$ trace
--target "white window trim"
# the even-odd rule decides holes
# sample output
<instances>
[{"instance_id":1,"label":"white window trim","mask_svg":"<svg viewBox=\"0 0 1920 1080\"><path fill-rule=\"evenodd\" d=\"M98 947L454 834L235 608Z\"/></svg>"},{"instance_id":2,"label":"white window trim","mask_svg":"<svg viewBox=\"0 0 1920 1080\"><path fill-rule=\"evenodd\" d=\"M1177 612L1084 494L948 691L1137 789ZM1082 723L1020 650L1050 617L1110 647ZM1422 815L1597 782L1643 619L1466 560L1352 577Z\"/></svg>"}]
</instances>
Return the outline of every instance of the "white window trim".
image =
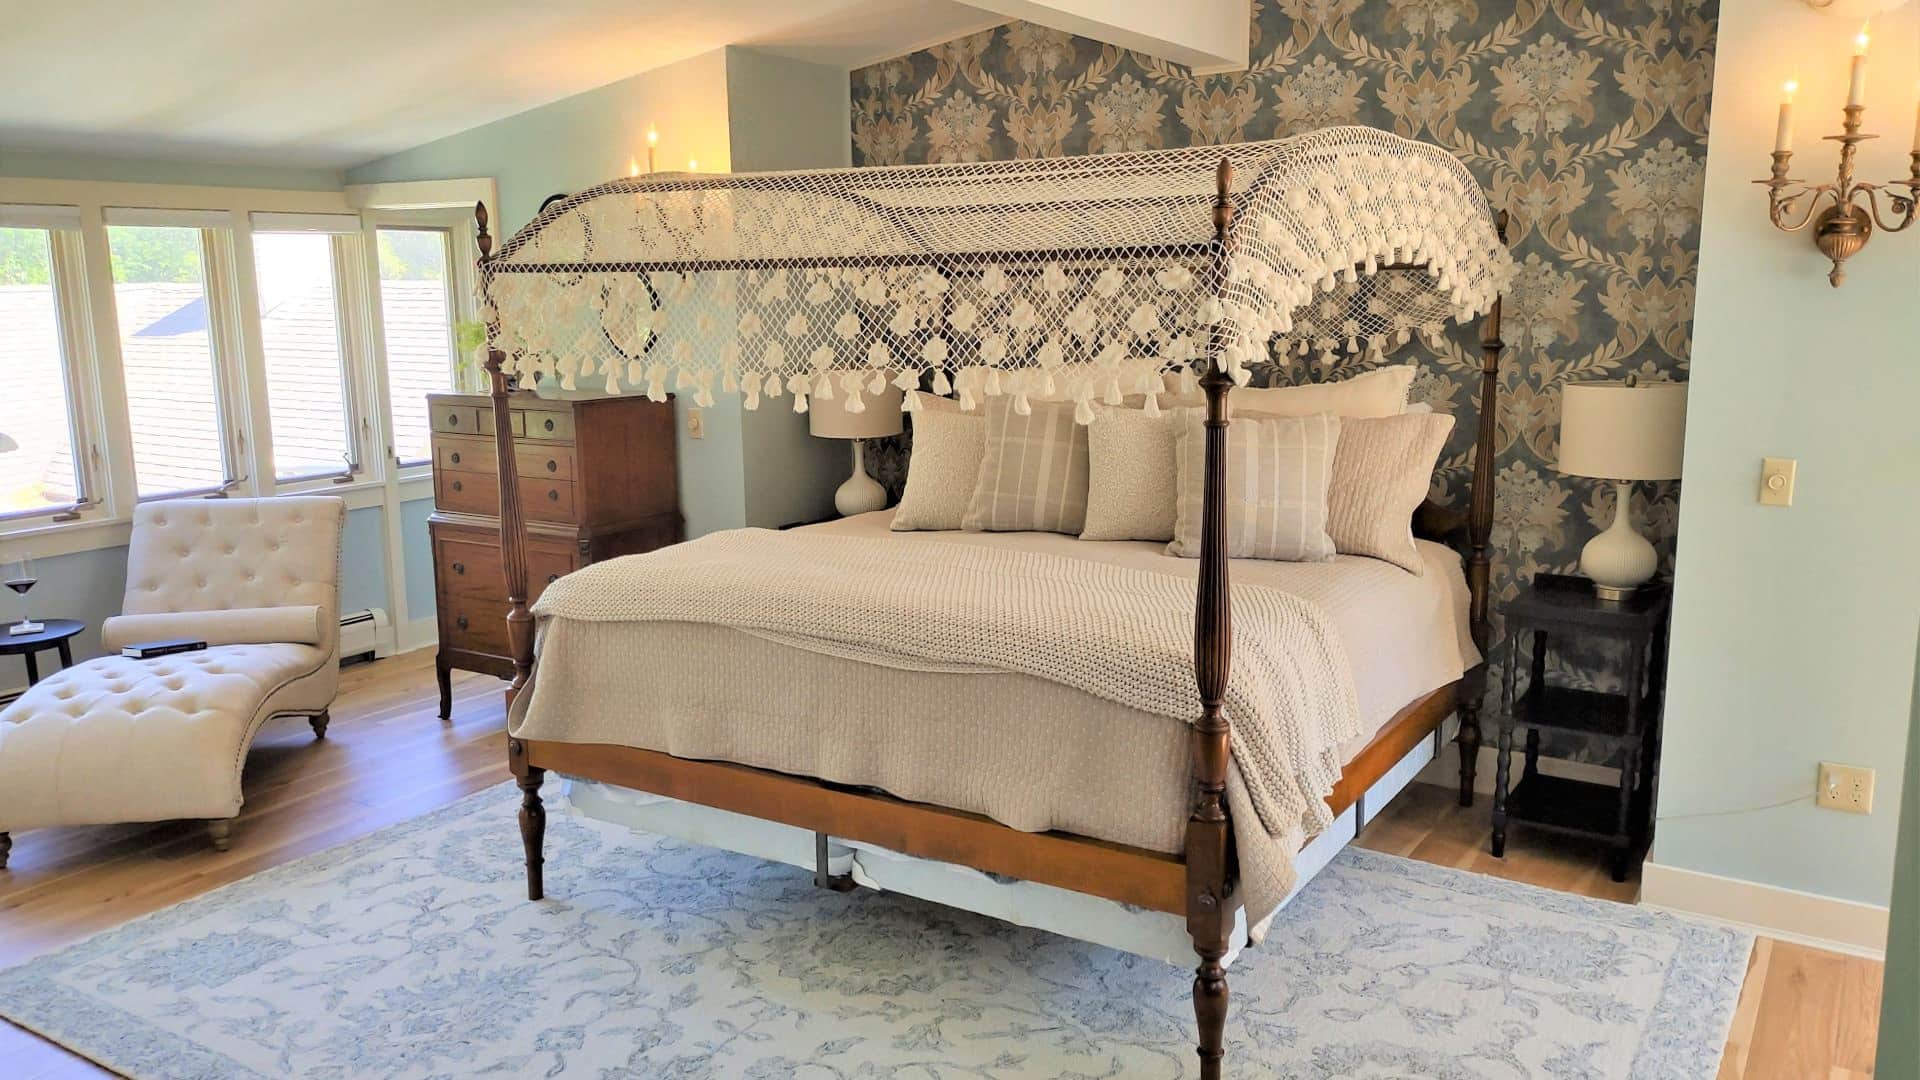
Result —
<instances>
[{"instance_id":1,"label":"white window trim","mask_svg":"<svg viewBox=\"0 0 1920 1080\"><path fill-rule=\"evenodd\" d=\"M88 312L84 247L78 227L77 207L0 207L0 227L44 230L48 237L49 276L55 307L54 314L66 399L68 432L73 456L76 497L72 503L16 512L0 517L0 535L40 534L71 525L98 514L102 502L97 475L102 456L95 432L101 428L94 388L91 322Z\"/></svg>"}]
</instances>

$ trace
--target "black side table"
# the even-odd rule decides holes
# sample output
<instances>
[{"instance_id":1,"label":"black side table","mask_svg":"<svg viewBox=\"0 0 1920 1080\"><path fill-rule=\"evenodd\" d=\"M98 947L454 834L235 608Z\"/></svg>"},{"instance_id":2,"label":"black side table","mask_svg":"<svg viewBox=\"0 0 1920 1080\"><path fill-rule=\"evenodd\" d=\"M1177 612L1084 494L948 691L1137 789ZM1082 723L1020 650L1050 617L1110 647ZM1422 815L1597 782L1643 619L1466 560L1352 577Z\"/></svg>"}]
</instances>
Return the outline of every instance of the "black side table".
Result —
<instances>
[{"instance_id":1,"label":"black side table","mask_svg":"<svg viewBox=\"0 0 1920 1080\"><path fill-rule=\"evenodd\" d=\"M19 655L24 658L30 687L40 679L36 653L50 649L57 649L63 669L73 665L69 640L85 628L85 623L79 620L46 618L39 620L44 628L37 633L17 635L6 634L4 625L0 625L0 655Z\"/></svg>"},{"instance_id":2,"label":"black side table","mask_svg":"<svg viewBox=\"0 0 1920 1080\"><path fill-rule=\"evenodd\" d=\"M1613 880L1625 881L1632 849L1645 838L1656 777L1668 596L1665 586L1647 585L1625 601L1598 599L1586 578L1541 573L1503 610L1509 653L1504 675L1493 808L1491 854L1503 857L1509 821L1520 821L1553 831L1602 839L1613 845ZM1582 634L1599 636L1624 643L1627 653L1619 694L1552 686L1545 677L1549 638ZM1618 787L1541 774L1538 769L1541 730L1572 731L1619 749L1622 776ZM1525 762L1521 779L1509 792L1510 759L1515 725L1527 727ZM1530 675L1524 695L1518 692L1521 641L1531 631Z\"/></svg>"}]
</instances>

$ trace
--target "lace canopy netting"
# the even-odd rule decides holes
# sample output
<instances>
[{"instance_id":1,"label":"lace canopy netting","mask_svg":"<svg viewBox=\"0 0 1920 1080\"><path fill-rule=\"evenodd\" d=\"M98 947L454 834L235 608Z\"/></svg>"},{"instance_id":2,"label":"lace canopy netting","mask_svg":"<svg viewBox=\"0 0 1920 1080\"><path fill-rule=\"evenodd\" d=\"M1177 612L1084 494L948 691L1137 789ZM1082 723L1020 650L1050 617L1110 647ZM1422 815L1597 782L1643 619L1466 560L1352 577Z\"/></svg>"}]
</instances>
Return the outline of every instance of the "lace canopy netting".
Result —
<instances>
[{"instance_id":1,"label":"lace canopy netting","mask_svg":"<svg viewBox=\"0 0 1920 1080\"><path fill-rule=\"evenodd\" d=\"M1513 267L1477 182L1449 152L1372 129L1343 126L1277 141L1112 155L945 165L723 175L652 175L618 179L555 201L483 263L481 291L491 348L504 352L503 370L526 381L545 373L567 391L602 383L608 393L688 393L705 406L717 391L743 393L746 408L785 394L799 412L813 399L841 398L852 412L890 384L960 395L1014 394L1021 413L1028 399L1073 400L1084 423L1094 404L1145 393L1153 410L1167 372L1188 380L1209 359L1244 386L1251 364L1275 353L1385 350L1483 312L1507 284ZM1219 260L1213 216L1218 165L1230 161L1232 216Z\"/></svg>"}]
</instances>

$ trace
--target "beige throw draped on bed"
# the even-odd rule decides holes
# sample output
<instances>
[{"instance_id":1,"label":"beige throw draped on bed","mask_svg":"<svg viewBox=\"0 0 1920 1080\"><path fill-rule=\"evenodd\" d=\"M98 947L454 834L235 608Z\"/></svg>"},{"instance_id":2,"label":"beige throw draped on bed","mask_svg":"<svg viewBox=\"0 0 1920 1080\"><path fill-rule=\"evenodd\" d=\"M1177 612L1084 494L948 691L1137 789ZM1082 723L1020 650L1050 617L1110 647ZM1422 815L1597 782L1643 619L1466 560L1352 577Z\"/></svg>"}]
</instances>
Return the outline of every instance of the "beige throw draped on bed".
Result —
<instances>
[{"instance_id":1,"label":"beige throw draped on bed","mask_svg":"<svg viewBox=\"0 0 1920 1080\"><path fill-rule=\"evenodd\" d=\"M933 666L999 670L1034 676L1147 712L1189 723L1200 711L1191 662L1194 579L1037 553L957 544L901 544L887 540L747 529L719 533L653 553L594 564L551 585L534 609L537 617L592 622L677 621L720 625L887 667L923 670ZM1228 693L1235 766L1265 832L1289 854L1332 820L1324 801L1342 771L1342 748L1362 732L1351 670L1331 620L1318 606L1281 589L1236 586L1232 677ZM1242 866L1250 911L1272 910L1292 886L1292 867L1284 858ZM560 687L541 686L543 711L561 703L547 700Z\"/></svg>"}]
</instances>

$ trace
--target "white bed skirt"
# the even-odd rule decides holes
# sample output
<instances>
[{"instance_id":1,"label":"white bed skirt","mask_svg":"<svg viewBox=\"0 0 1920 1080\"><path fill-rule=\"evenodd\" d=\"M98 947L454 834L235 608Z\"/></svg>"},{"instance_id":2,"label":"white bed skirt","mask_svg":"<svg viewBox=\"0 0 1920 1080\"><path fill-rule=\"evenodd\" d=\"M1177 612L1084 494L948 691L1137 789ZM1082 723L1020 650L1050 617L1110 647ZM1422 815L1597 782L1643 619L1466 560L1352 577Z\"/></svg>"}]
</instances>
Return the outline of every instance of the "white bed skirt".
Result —
<instances>
[{"instance_id":1,"label":"white bed skirt","mask_svg":"<svg viewBox=\"0 0 1920 1080\"><path fill-rule=\"evenodd\" d=\"M850 876L861 887L900 893L1159 960L1183 968L1193 965L1194 955L1184 918L1038 883L992 875L967 867L909 856L866 843L829 838L829 873ZM568 777L552 807L587 823L662 835L814 870L816 845L812 831L599 782ZM1306 845L1295 860L1298 877L1289 901L1355 837L1364 822L1407 786L1457 728L1457 720L1450 716L1433 738L1423 739L1329 827ZM1243 908L1237 913L1228 965L1249 941L1259 943L1279 909L1249 928Z\"/></svg>"}]
</instances>

